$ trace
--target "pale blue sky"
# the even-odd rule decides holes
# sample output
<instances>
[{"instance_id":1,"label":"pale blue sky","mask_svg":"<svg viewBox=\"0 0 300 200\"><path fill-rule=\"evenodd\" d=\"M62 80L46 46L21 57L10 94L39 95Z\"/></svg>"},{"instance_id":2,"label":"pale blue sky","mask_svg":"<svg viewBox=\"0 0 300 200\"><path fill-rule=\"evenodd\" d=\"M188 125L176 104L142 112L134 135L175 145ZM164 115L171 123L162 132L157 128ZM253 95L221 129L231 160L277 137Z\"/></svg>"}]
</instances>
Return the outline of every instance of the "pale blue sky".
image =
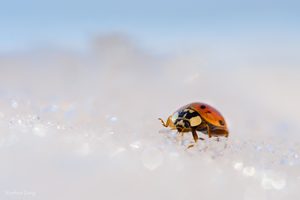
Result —
<instances>
[{"instance_id":1,"label":"pale blue sky","mask_svg":"<svg viewBox=\"0 0 300 200\"><path fill-rule=\"evenodd\" d=\"M2 0L0 8L0 51L11 51L28 48L41 44L48 44L76 47L80 47L92 36L98 33L108 33L114 31L124 32L132 35L145 43L154 43L190 40L192 41L203 40L209 41L237 39L242 40L255 37L260 38L274 37L279 40L287 38L292 41L299 41L300 25L300 1L253 0L249 1L233 0L228 1L216 0L207 1L195 0L167 0L163 1L155 0L150 1L126 0L97 1L93 0L63 0L34 0L20 1L14 0L6 1Z\"/></svg>"}]
</instances>

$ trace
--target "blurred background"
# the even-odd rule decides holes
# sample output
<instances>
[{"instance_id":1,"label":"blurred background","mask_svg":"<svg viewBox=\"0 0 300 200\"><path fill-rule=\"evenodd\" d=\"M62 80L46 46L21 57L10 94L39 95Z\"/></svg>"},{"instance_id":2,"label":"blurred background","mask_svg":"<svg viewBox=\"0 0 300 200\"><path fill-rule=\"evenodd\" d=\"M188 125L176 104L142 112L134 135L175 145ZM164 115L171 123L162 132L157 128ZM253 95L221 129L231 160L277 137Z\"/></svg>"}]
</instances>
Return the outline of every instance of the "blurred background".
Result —
<instances>
[{"instance_id":1,"label":"blurred background","mask_svg":"<svg viewBox=\"0 0 300 200\"><path fill-rule=\"evenodd\" d=\"M0 168L0 199L121 199L163 199L203 198L210 199L299 199L300 195L296 188L300 183L300 146L299 142L300 96L299 90L300 82L300 26L299 1L258 1L214 0L210 1L178 0L153 1L120 0L104 1L85 0L19 1L12 0L0 3L0 157L2 161ZM224 115L230 130L229 141L206 140L193 149L185 150L191 138L188 134L182 142L176 141L176 132L169 131L160 125L158 117L166 118L181 106L194 101L201 101L213 105Z\"/></svg>"}]
</instances>

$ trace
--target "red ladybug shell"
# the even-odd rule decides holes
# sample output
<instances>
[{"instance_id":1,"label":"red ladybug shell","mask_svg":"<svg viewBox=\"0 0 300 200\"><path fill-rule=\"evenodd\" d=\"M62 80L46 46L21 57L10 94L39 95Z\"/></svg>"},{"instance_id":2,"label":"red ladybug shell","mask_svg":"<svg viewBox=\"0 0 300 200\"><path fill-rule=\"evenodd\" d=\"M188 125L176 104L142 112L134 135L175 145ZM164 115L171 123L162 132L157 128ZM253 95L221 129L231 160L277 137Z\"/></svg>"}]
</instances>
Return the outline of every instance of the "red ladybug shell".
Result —
<instances>
[{"instance_id":1,"label":"red ladybug shell","mask_svg":"<svg viewBox=\"0 0 300 200\"><path fill-rule=\"evenodd\" d=\"M187 105L179 109L181 109L190 108L198 112L201 117L206 121L211 124L217 127L222 127L226 129L227 129L227 126L224 118L221 114L221 113L211 106L207 104L198 102L196 102Z\"/></svg>"}]
</instances>

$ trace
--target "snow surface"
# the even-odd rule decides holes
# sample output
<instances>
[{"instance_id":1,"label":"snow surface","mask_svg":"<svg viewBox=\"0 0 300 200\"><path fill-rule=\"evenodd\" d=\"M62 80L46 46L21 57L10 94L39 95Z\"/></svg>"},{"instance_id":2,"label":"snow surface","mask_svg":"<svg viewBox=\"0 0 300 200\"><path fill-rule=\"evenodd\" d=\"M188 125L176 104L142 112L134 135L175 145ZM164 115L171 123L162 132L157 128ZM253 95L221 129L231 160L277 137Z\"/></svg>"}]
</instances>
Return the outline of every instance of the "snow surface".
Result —
<instances>
[{"instance_id":1,"label":"snow surface","mask_svg":"<svg viewBox=\"0 0 300 200\"><path fill-rule=\"evenodd\" d=\"M158 55L138 47L128 39L120 36L110 36L97 39L88 52L80 52L57 50L43 50L0 56L0 199L80 200L85 199L204 199L256 200L300 199L300 150L299 69L267 66L237 66L223 68L217 57L202 55L203 51L187 52L175 52L165 55ZM230 127L230 137L219 142L214 139L199 142L197 147L186 149L192 139L190 134L186 134L183 141L178 141L175 131L171 131L161 126L158 117L166 118L179 107L194 101L201 101L214 105L225 117Z\"/></svg>"}]
</instances>

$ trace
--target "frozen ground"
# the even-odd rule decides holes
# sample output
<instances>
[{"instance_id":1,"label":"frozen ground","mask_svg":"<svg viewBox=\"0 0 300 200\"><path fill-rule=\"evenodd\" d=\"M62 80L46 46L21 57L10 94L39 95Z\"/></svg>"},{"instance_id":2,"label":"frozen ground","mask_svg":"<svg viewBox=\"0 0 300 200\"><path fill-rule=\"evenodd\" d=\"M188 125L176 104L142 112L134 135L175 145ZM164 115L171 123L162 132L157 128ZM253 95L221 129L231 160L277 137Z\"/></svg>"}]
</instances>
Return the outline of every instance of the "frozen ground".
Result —
<instances>
[{"instance_id":1,"label":"frozen ground","mask_svg":"<svg viewBox=\"0 0 300 200\"><path fill-rule=\"evenodd\" d=\"M110 36L97 39L89 50L82 52L44 49L25 53L1 55L0 62L0 199L78 200L111 199L190 199L271 200L284 199L295 200L300 199L300 148L299 71L297 67L265 65L261 63L249 67L251 61L229 63L220 58L220 54L207 55L202 51L175 51L168 54L158 55L137 46L126 38L119 36ZM203 101L215 106L226 117L231 132L227 141L217 142L213 140L200 141L197 147L185 151L186 146L191 138L187 134L182 144L176 141L176 133L163 128L157 118L161 117L165 118L179 107L193 101Z\"/></svg>"}]
</instances>

